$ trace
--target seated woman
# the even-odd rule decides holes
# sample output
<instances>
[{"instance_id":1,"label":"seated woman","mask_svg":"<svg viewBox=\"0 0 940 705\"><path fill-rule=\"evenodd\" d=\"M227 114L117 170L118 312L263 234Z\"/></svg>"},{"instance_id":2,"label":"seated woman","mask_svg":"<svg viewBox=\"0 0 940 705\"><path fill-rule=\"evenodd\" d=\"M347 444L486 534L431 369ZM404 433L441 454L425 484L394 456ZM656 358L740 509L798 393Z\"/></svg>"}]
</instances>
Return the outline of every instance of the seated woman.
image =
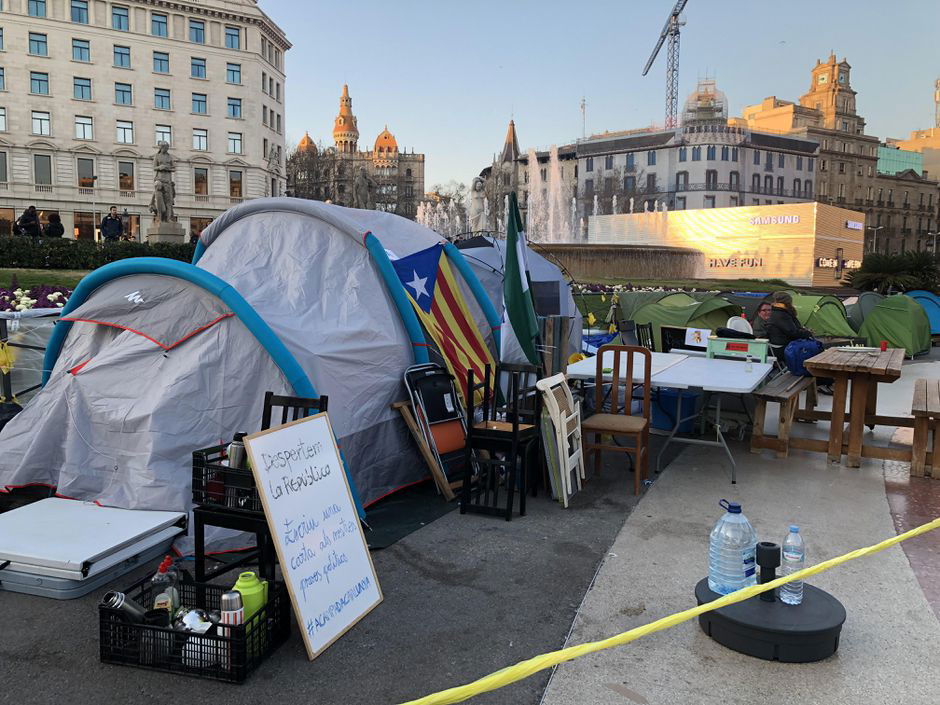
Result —
<instances>
[{"instance_id":1,"label":"seated woman","mask_svg":"<svg viewBox=\"0 0 940 705\"><path fill-rule=\"evenodd\" d=\"M787 345L794 340L812 338L813 332L801 326L792 302L792 296L784 291L778 291L773 294L770 314L765 325L767 335L772 350L780 362L784 362L784 352Z\"/></svg>"},{"instance_id":2,"label":"seated woman","mask_svg":"<svg viewBox=\"0 0 940 705\"><path fill-rule=\"evenodd\" d=\"M772 311L771 304L765 301L760 304L755 317L752 323L752 327L755 337L760 338L768 338L767 324Z\"/></svg>"}]
</instances>

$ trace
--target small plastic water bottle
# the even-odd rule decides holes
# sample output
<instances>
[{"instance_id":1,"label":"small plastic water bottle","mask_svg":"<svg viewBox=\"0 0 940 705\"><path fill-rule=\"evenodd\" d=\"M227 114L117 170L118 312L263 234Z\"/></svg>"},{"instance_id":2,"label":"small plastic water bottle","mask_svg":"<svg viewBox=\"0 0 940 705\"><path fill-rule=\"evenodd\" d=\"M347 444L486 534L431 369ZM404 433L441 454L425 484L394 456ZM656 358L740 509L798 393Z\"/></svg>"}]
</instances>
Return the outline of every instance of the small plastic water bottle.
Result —
<instances>
[{"instance_id":1,"label":"small plastic water bottle","mask_svg":"<svg viewBox=\"0 0 940 705\"><path fill-rule=\"evenodd\" d=\"M797 525L791 525L782 547L781 578L804 569L805 553L805 545ZM798 605L802 602L803 594L803 580L796 580L785 584L779 591L779 597L782 602L791 605Z\"/></svg>"},{"instance_id":2,"label":"small plastic water bottle","mask_svg":"<svg viewBox=\"0 0 940 705\"><path fill-rule=\"evenodd\" d=\"M746 359L745 369L745 373L752 373L753 369L752 358L750 354L747 354Z\"/></svg>"},{"instance_id":3,"label":"small plastic water bottle","mask_svg":"<svg viewBox=\"0 0 940 705\"><path fill-rule=\"evenodd\" d=\"M709 545L709 566L708 583L709 589L719 594L728 594L742 588L756 584L756 552L757 535L747 518L741 511L741 504L722 499L719 504L727 511L716 523L711 533Z\"/></svg>"}]
</instances>

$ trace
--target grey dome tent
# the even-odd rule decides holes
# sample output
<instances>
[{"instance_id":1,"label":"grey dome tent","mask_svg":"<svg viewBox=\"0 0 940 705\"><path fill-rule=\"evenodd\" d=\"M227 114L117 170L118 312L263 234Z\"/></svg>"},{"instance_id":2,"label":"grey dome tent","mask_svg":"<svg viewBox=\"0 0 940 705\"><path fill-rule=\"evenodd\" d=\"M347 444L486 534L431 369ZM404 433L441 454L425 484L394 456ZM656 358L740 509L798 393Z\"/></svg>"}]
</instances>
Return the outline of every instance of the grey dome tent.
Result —
<instances>
[{"instance_id":1,"label":"grey dome tent","mask_svg":"<svg viewBox=\"0 0 940 705\"><path fill-rule=\"evenodd\" d=\"M859 331L865 319L872 310L885 298L882 294L871 291L866 291L860 293L857 297L853 297L844 301L845 308L848 321L855 331Z\"/></svg>"},{"instance_id":2,"label":"grey dome tent","mask_svg":"<svg viewBox=\"0 0 940 705\"><path fill-rule=\"evenodd\" d=\"M569 282L560 268L540 254L534 246L529 248L528 263L536 312L538 316L557 315L564 316L570 319L569 349L564 356L580 350L582 331L582 317L573 298ZM480 281L496 310L501 310L503 301L503 278L505 258L505 240L482 236L478 236L458 242L456 245Z\"/></svg>"},{"instance_id":3,"label":"grey dome tent","mask_svg":"<svg viewBox=\"0 0 940 705\"><path fill-rule=\"evenodd\" d=\"M60 494L119 507L185 511L190 508L191 451L229 440L234 432L258 430L264 391L308 396L329 394L331 419L361 506L428 475L403 424L389 404L406 397L401 381L404 368L433 354L393 264L425 251L449 262L471 320L462 321L492 346L499 317L459 252L430 230L393 214L355 210L299 199L253 199L226 212L201 234L195 265L158 258L138 258L107 264L84 278L64 309L46 353L44 387L0 433L0 489L35 483L55 486Z\"/></svg>"}]
</instances>

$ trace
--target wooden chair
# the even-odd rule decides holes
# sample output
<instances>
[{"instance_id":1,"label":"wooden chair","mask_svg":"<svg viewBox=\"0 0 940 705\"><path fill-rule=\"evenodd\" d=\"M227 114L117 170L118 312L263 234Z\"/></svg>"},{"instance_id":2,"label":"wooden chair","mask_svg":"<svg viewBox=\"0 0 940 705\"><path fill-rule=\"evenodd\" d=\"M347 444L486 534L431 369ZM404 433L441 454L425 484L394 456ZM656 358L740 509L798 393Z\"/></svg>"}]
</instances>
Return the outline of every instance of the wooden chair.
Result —
<instances>
[{"instance_id":1,"label":"wooden chair","mask_svg":"<svg viewBox=\"0 0 940 705\"><path fill-rule=\"evenodd\" d=\"M553 425L559 473L559 493L563 506L567 509L569 497L574 494L573 483L580 491L585 475L581 434L580 403L575 401L569 388L564 373L537 381L537 387L542 393L544 404Z\"/></svg>"},{"instance_id":2,"label":"wooden chair","mask_svg":"<svg viewBox=\"0 0 940 705\"><path fill-rule=\"evenodd\" d=\"M315 398L306 398L278 395L268 390L265 394L261 430L271 429L272 412L274 407L281 407L281 416L280 425L322 412L327 411L328 403L328 396L322 396Z\"/></svg>"},{"instance_id":3,"label":"wooden chair","mask_svg":"<svg viewBox=\"0 0 940 705\"><path fill-rule=\"evenodd\" d=\"M195 574L198 581L205 582L244 565L257 561L260 574L268 580L274 580L274 567L278 561L266 519L263 513L240 512L219 506L195 506L193 513L193 531L195 547ZM306 398L278 395L268 390L264 398L261 431L272 427L272 412L275 407L281 407L280 421L275 421L275 425L283 424L327 410L328 397ZM245 532L254 533L256 538L256 547L243 553L235 560L222 561L205 553L205 526L213 526ZM210 560L219 564L210 570L206 564ZM252 483L243 489L250 491Z\"/></svg>"},{"instance_id":4,"label":"wooden chair","mask_svg":"<svg viewBox=\"0 0 940 705\"><path fill-rule=\"evenodd\" d=\"M651 323L639 324L641 323L635 323L635 336L639 346L650 351L654 350L653 329L653 324Z\"/></svg>"},{"instance_id":5,"label":"wooden chair","mask_svg":"<svg viewBox=\"0 0 940 705\"><path fill-rule=\"evenodd\" d=\"M467 371L467 433L465 449L466 470L461 495L460 513L480 513L505 517L507 521L511 520L516 490L519 490L519 515L525 516L526 474L526 458L538 436L538 426L522 422L521 373L509 373L509 386L504 405L499 404L491 382L491 370L488 364L484 369L483 385L475 384L473 370ZM482 421L475 421L476 398L479 389L482 399Z\"/></svg>"},{"instance_id":6,"label":"wooden chair","mask_svg":"<svg viewBox=\"0 0 940 705\"><path fill-rule=\"evenodd\" d=\"M635 494L639 494L642 472L644 480L649 478L649 438L651 403L651 377L652 355L646 347L620 346L607 346L601 347L596 357L595 413L582 421L582 431L586 440L593 433L594 441L584 440L583 450L589 455L593 452L595 475L601 475L601 454L604 450L630 454L633 463ZM610 413L602 413L605 382L603 370L605 365L604 353L612 353L605 362L612 367L609 399L610 403ZM625 436L633 439L633 446L622 446L615 443L602 444L602 435ZM642 416L632 416L633 392L636 387L642 388ZM626 355L625 375L621 381L621 358ZM620 384L626 385L622 407L620 401ZM642 365L641 373L635 363L638 356ZM635 369L642 382L634 382Z\"/></svg>"},{"instance_id":7,"label":"wooden chair","mask_svg":"<svg viewBox=\"0 0 940 705\"><path fill-rule=\"evenodd\" d=\"M519 398L518 413L522 422L534 426L537 430L541 422L542 410L542 397L537 387L537 383L543 375L543 370L535 365L520 363L508 363L500 362L496 368L496 383L504 393L510 388L512 375L518 376ZM535 450L538 461L538 466L529 468L526 481L531 490L532 497L536 495L540 477L548 471L544 463L544 455L542 451L541 434L536 432L535 442L536 446ZM505 416L505 407L499 410L500 415ZM540 468L544 473L537 472Z\"/></svg>"}]
</instances>

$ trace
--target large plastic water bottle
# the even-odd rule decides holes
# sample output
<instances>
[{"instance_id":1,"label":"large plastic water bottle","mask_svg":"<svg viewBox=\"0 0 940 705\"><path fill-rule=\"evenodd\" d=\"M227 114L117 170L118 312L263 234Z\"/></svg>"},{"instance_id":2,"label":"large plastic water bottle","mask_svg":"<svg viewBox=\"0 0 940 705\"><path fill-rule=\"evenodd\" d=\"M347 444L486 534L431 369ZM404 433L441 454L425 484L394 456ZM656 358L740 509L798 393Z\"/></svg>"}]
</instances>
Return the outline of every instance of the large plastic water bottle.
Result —
<instances>
[{"instance_id":1,"label":"large plastic water bottle","mask_svg":"<svg viewBox=\"0 0 940 705\"><path fill-rule=\"evenodd\" d=\"M727 511L716 524L710 535L708 585L711 590L719 594L727 594L742 588L756 584L756 564L755 555L757 539L756 533L748 520L741 511L741 504L722 499L719 504Z\"/></svg>"},{"instance_id":2,"label":"large plastic water bottle","mask_svg":"<svg viewBox=\"0 0 940 705\"><path fill-rule=\"evenodd\" d=\"M782 547L781 578L804 569L805 555L805 545L797 525L791 525ZM779 591L779 597L782 602L792 605L797 605L801 603L803 596L803 580L796 580L784 584Z\"/></svg>"}]
</instances>

